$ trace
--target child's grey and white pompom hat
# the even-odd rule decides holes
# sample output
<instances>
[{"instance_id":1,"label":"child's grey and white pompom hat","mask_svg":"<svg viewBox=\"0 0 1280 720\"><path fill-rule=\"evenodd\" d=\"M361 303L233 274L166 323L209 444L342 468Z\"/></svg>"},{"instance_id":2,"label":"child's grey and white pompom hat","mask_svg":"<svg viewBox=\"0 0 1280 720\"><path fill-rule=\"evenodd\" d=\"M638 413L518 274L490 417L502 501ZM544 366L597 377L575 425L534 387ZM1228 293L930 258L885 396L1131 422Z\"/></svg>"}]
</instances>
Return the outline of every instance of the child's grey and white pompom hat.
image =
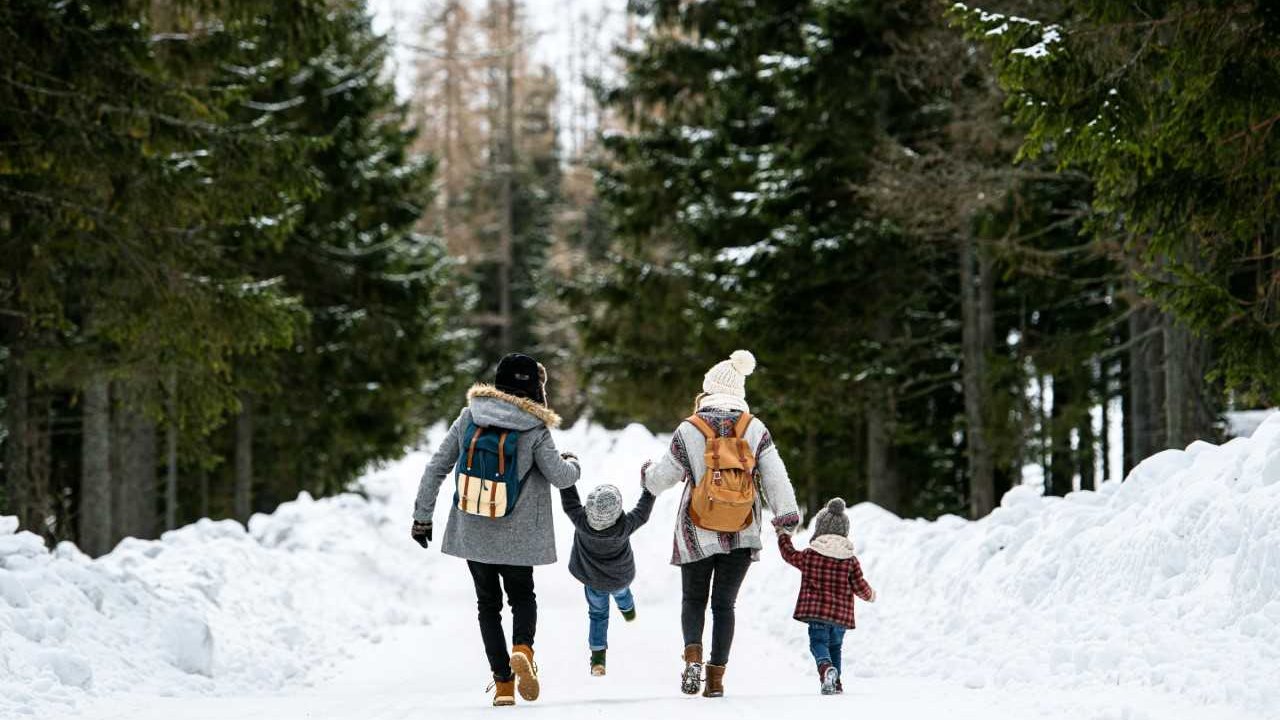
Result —
<instances>
[{"instance_id":1,"label":"child's grey and white pompom hat","mask_svg":"<svg viewBox=\"0 0 1280 720\"><path fill-rule=\"evenodd\" d=\"M585 503L588 525L598 531L612 526L623 513L621 492L615 485L605 484L596 487L589 493Z\"/></svg>"}]
</instances>

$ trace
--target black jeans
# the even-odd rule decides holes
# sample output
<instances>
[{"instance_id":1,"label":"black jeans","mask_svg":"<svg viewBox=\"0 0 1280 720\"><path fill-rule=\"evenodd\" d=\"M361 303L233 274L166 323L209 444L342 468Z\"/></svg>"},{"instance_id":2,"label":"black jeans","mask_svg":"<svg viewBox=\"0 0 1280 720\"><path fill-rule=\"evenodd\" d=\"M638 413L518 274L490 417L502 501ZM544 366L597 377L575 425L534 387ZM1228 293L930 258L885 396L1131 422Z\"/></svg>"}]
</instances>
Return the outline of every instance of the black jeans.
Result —
<instances>
[{"instance_id":1,"label":"black jeans","mask_svg":"<svg viewBox=\"0 0 1280 720\"><path fill-rule=\"evenodd\" d=\"M739 590L752 561L752 550L738 549L726 554L717 554L699 561L682 565L682 627L685 644L701 644L705 621L706 608L709 598L713 618L712 641L709 662L714 665L727 665L735 627L735 605Z\"/></svg>"},{"instance_id":2,"label":"black jeans","mask_svg":"<svg viewBox=\"0 0 1280 720\"><path fill-rule=\"evenodd\" d=\"M509 653L502 625L501 614L504 587L512 612L513 622L512 645L533 645L536 630L537 610L532 567L490 564L468 561L477 596L478 620L487 656L495 678L508 679L512 676Z\"/></svg>"}]
</instances>

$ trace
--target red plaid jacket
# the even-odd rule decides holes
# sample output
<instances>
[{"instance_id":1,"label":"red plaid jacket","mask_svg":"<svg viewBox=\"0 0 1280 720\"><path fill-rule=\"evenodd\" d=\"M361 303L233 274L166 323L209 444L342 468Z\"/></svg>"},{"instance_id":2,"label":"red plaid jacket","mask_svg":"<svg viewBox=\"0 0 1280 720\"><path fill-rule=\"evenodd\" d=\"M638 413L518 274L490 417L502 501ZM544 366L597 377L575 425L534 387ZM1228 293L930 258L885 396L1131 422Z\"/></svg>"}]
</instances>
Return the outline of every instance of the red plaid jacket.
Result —
<instances>
[{"instance_id":1,"label":"red plaid jacket","mask_svg":"<svg viewBox=\"0 0 1280 720\"><path fill-rule=\"evenodd\" d=\"M865 579L858 560L852 555L843 559L822 554L810 547L801 552L795 549L788 533L779 534L779 547L784 559L802 572L802 582L794 614L794 619L805 622L814 620L827 622L847 628L855 628L855 615L854 611L855 595L870 603L875 600L875 592Z\"/></svg>"}]
</instances>

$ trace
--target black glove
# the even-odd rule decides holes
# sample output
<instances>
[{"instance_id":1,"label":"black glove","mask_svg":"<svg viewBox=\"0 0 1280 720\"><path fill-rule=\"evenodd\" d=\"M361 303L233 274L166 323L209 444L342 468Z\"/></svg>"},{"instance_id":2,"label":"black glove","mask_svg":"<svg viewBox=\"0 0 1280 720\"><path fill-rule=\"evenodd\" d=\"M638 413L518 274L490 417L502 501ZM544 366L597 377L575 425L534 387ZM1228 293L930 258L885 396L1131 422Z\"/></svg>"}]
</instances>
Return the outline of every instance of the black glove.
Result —
<instances>
[{"instance_id":1,"label":"black glove","mask_svg":"<svg viewBox=\"0 0 1280 720\"><path fill-rule=\"evenodd\" d=\"M414 521L411 530L411 537L425 550L432 539L432 522L424 522Z\"/></svg>"}]
</instances>

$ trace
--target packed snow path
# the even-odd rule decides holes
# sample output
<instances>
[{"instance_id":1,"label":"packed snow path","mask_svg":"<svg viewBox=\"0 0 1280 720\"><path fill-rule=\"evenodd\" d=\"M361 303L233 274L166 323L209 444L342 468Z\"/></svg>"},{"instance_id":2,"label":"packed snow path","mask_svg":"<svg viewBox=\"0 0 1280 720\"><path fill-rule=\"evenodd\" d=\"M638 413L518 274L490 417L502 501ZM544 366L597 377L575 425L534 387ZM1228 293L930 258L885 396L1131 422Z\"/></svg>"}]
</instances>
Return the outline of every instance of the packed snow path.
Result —
<instances>
[{"instance_id":1,"label":"packed snow path","mask_svg":"<svg viewBox=\"0 0 1280 720\"><path fill-rule=\"evenodd\" d=\"M207 698L123 697L100 701L74 717L110 720L403 720L414 718L495 718L506 714L562 720L585 718L704 718L708 719L857 717L902 720L1059 720L1244 720L1253 716L1225 709L1189 708L1183 702L1153 692L1099 688L1076 691L983 689L921 679L856 677L858 633L851 633L845 647L846 663L852 670L843 696L821 697L811 661L799 645L805 626L795 622L784 642L761 629L749 616L760 610L744 592L735 650L726 679L727 697L715 700L680 695L678 688L680 642L678 598L656 598L637 593L638 619L625 624L615 608L611 619L608 676L598 679L588 675L585 604L579 589L560 567L537 570L540 600L537 650L543 690L541 699L512 708L490 708L485 661L473 615L474 595L460 579L468 577L461 561L447 559L426 563L432 586L442 590L430 598L436 622L395 632L378 644L363 648L331 678L311 688L279 696ZM763 573L746 581L764 582Z\"/></svg>"},{"instance_id":2,"label":"packed snow path","mask_svg":"<svg viewBox=\"0 0 1280 720\"><path fill-rule=\"evenodd\" d=\"M427 456L419 452L361 481L361 493L316 501L303 497L249 523L203 521L153 541L129 541L93 562L65 543L51 552L10 518L0 518L0 718L120 720L486 717L505 712L560 718L777 717L978 718L985 720L1278 720L1280 714L1280 483L1280 413L1260 425L1252 438L1161 453L1142 463L1125 483L1106 483L1099 491L1045 499L1025 486L1007 494L997 512L976 523L949 516L934 522L901 520L867 504L851 508L852 536L880 602L858 605L859 628L846 638L846 695L822 698L808 654L804 626L789 618L800 578L770 543L747 577L739 603L738 637L726 680L727 698L713 700L679 695L679 570L668 566L676 493L661 496L648 526L636 534L638 621L626 625L614 611L608 677L589 677L584 598L564 566L572 528L555 517L561 563L537 570L540 621L536 646L544 687L542 700L510 709L491 709L469 575L462 561L418 548L407 536L413 493ZM557 434L557 444L583 457L585 486L614 481L633 503L640 462L664 450L667 440L634 427L617 433L583 425ZM448 502L440 502L436 524L443 529Z\"/></svg>"}]
</instances>

